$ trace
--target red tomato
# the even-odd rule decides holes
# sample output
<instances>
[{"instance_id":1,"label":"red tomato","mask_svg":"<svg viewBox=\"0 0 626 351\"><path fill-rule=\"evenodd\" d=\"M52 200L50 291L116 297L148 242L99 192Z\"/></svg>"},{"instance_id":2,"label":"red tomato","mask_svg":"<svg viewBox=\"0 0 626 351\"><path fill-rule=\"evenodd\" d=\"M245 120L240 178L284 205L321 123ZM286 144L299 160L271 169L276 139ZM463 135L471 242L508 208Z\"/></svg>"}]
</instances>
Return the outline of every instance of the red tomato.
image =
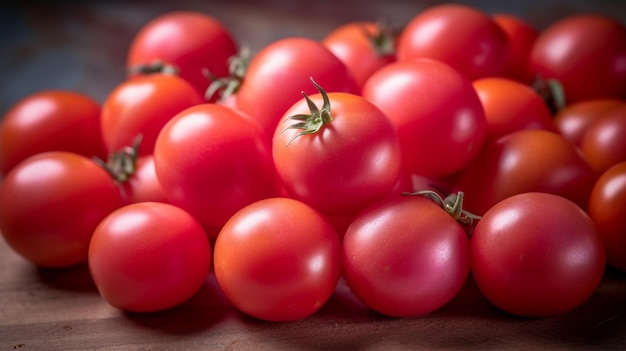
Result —
<instances>
[{"instance_id":1,"label":"red tomato","mask_svg":"<svg viewBox=\"0 0 626 351\"><path fill-rule=\"evenodd\" d=\"M579 206L560 196L544 193L524 193L507 198L487 211L475 227L471 241L471 267L473 276L479 288L488 300L498 307L512 314L530 317L543 317L565 313L579 306L591 296L602 279L605 265L604 246L592 220Z\"/></svg>"},{"instance_id":2,"label":"red tomato","mask_svg":"<svg viewBox=\"0 0 626 351\"><path fill-rule=\"evenodd\" d=\"M582 208L586 208L589 194L595 180L595 175L589 166L571 143L558 134L541 130L522 130L500 138L487 144L468 168L460 172L455 184L455 192L462 190L465 194L465 207L470 212L481 215L498 202L516 194L528 192L544 192L559 195L571 200Z\"/></svg>"},{"instance_id":3,"label":"red tomato","mask_svg":"<svg viewBox=\"0 0 626 351\"><path fill-rule=\"evenodd\" d=\"M190 213L200 221L209 235L215 236L220 227L237 211L248 204L264 198L275 196L279 190L279 183L272 159L271 150L261 128L232 108L217 104L207 103L191 107L174 116L163 128L156 141L154 155L155 168L157 177L169 202L182 208Z\"/></svg>"},{"instance_id":4,"label":"red tomato","mask_svg":"<svg viewBox=\"0 0 626 351\"><path fill-rule=\"evenodd\" d=\"M584 157L598 176L615 164L626 161L626 102L620 106L590 124L583 135L580 146Z\"/></svg>"},{"instance_id":5,"label":"red tomato","mask_svg":"<svg viewBox=\"0 0 626 351\"><path fill-rule=\"evenodd\" d=\"M620 107L624 105L624 101L617 99L591 99L568 105L557 113L554 117L554 122L560 133L574 145L579 146L586 130L594 121L605 115L610 114L614 111L619 110Z\"/></svg>"},{"instance_id":6,"label":"red tomato","mask_svg":"<svg viewBox=\"0 0 626 351\"><path fill-rule=\"evenodd\" d=\"M391 119L399 133L404 168L407 172L429 176L439 176L452 174L467 166L479 151L486 137L486 120L482 105L470 81L457 71L448 65L439 61L427 59L415 59L408 61L392 63L374 73L364 86L362 95L374 103Z\"/></svg>"},{"instance_id":7,"label":"red tomato","mask_svg":"<svg viewBox=\"0 0 626 351\"><path fill-rule=\"evenodd\" d=\"M416 15L404 28L399 38L397 46L397 57L400 62L424 57L440 60L450 65L472 80L479 78L500 75L507 61L508 49L508 40L504 31L486 14L471 6L456 4L443 4L430 7Z\"/></svg>"},{"instance_id":8,"label":"red tomato","mask_svg":"<svg viewBox=\"0 0 626 351\"><path fill-rule=\"evenodd\" d=\"M119 189L107 172L87 157L73 153L61 151L50 151L29 157L12 169L0 183L0 230L9 245L19 254L34 264L43 267L56 268L69 266L85 262L87 258L88 245L95 227L107 215L124 204Z\"/></svg>"},{"instance_id":9,"label":"red tomato","mask_svg":"<svg viewBox=\"0 0 626 351\"><path fill-rule=\"evenodd\" d=\"M462 226L458 223L437 204L420 196L408 196L394 195L374 204L359 214L348 228L343 239L343 260L344 274L351 291L364 303L377 312L394 317L414 317L435 311L450 301L459 291L466 281L470 268L469 241Z\"/></svg>"},{"instance_id":10,"label":"red tomato","mask_svg":"<svg viewBox=\"0 0 626 351\"><path fill-rule=\"evenodd\" d=\"M184 11L172 11L154 18L143 26L132 40L127 57L127 66L132 74L137 71L136 67L150 65L157 61L175 66L180 76L187 81L195 88L198 95L203 96L211 82L210 76L202 71L208 71L212 75L219 77L228 75L228 61L230 57L237 54L237 46L232 35L226 27L215 18L200 12Z\"/></svg>"},{"instance_id":11,"label":"red tomato","mask_svg":"<svg viewBox=\"0 0 626 351\"><path fill-rule=\"evenodd\" d=\"M370 102L360 96L347 93L327 93L318 86L320 93L302 99L286 112L283 125L276 129L273 140L272 152L276 168L286 190L291 196L308 204L324 214L335 215L348 215L355 214L375 200L390 193L398 179L401 164L400 149L397 132L385 114ZM313 110L310 104L320 107Z\"/></svg>"},{"instance_id":12,"label":"red tomato","mask_svg":"<svg viewBox=\"0 0 626 351\"><path fill-rule=\"evenodd\" d=\"M493 140L519 130L528 129L539 129L557 132L551 113L541 96L529 86L507 78L491 77L476 80L472 83L484 108L487 124L487 139Z\"/></svg>"},{"instance_id":13,"label":"red tomato","mask_svg":"<svg viewBox=\"0 0 626 351\"><path fill-rule=\"evenodd\" d=\"M269 321L291 321L307 317L314 313L325 304L334 291L341 273L341 252L338 236L324 217L308 205L293 199L285 198L273 198L259 201L243 208L232 217L221 230L216 240L214 252L214 266L217 282L227 297L239 310L256 318Z\"/></svg>"},{"instance_id":14,"label":"red tomato","mask_svg":"<svg viewBox=\"0 0 626 351\"><path fill-rule=\"evenodd\" d=\"M101 221L95 230L89 248L88 255L89 269L100 294L108 303L117 308L135 312L150 312L162 310L176 306L187 300L201 288L209 272L211 261L211 248L207 236L198 222L188 213L177 207L162 203L143 202L126 206L115 211Z\"/></svg>"},{"instance_id":15,"label":"red tomato","mask_svg":"<svg viewBox=\"0 0 626 351\"><path fill-rule=\"evenodd\" d=\"M568 104L584 100L599 98L626 98L626 36L626 27L617 20L606 16L591 14L578 14L567 17L555 22L539 34L532 51L530 62L532 71L544 78L550 78L559 80L565 90L565 99Z\"/></svg>"},{"instance_id":16,"label":"red tomato","mask_svg":"<svg viewBox=\"0 0 626 351\"><path fill-rule=\"evenodd\" d=\"M133 78L122 83L113 90L106 99L103 105L101 119L101 126L105 144L110 153L132 144L138 135L142 135L142 143L138 154L142 156L152 154L157 136L163 126L175 115L188 107L201 103L202 98L189 83L175 75L167 74L152 74Z\"/></svg>"},{"instance_id":17,"label":"red tomato","mask_svg":"<svg viewBox=\"0 0 626 351\"><path fill-rule=\"evenodd\" d=\"M383 24L369 21L361 21L359 22L350 22L336 28L323 38L322 43L342 61L350 71L360 89L372 73L387 64L395 61L395 46L397 33L394 32L392 28Z\"/></svg>"},{"instance_id":18,"label":"red tomato","mask_svg":"<svg viewBox=\"0 0 626 351\"><path fill-rule=\"evenodd\" d=\"M611 167L600 176L592 189L589 201L588 213L596 225L603 239L606 250L607 262L610 266L622 271L626 271L626 216L624 215L626 212L626 162L621 162Z\"/></svg>"},{"instance_id":19,"label":"red tomato","mask_svg":"<svg viewBox=\"0 0 626 351\"><path fill-rule=\"evenodd\" d=\"M36 93L26 97L11 107L0 121L0 175L4 175L17 164L28 157L46 151L68 151L91 157L101 157L106 156L100 130L100 107L97 102L86 96L76 92L57 90L49 90Z\"/></svg>"},{"instance_id":20,"label":"red tomato","mask_svg":"<svg viewBox=\"0 0 626 351\"><path fill-rule=\"evenodd\" d=\"M356 82L344 64L327 48L319 42L306 38L295 37L282 39L268 45L252 58L242 83L236 94L236 104L239 109L261 124L266 132L268 139L272 136L283 114L302 97L301 92L313 94L317 92L308 79L312 77L329 92L345 92L354 93L358 92Z\"/></svg>"},{"instance_id":21,"label":"red tomato","mask_svg":"<svg viewBox=\"0 0 626 351\"><path fill-rule=\"evenodd\" d=\"M526 84L531 84L535 79L534 75L529 66L530 55L535 42L539 34L539 31L523 19L513 15L504 13L492 14L492 19L500 26L507 36L509 49L505 66L502 72L504 76Z\"/></svg>"}]
</instances>

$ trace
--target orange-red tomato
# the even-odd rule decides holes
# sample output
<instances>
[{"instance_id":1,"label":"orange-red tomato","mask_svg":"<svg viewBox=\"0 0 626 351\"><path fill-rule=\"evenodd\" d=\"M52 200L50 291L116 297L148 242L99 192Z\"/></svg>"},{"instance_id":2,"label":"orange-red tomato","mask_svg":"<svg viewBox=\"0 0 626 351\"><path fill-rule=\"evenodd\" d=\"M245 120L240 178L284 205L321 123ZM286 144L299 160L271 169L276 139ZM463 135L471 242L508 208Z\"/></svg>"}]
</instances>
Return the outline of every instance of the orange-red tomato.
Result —
<instances>
[{"instance_id":1,"label":"orange-red tomato","mask_svg":"<svg viewBox=\"0 0 626 351\"><path fill-rule=\"evenodd\" d=\"M625 101L618 99L591 99L568 105L557 113L554 117L554 122L557 128L562 135L576 146L580 146L584 133L591 124L598 119L617 110L624 105Z\"/></svg>"},{"instance_id":2,"label":"orange-red tomato","mask_svg":"<svg viewBox=\"0 0 626 351\"><path fill-rule=\"evenodd\" d=\"M591 123L584 133L581 141L580 148L586 160L598 175L599 175L615 164L626 161L626 102L609 114L605 115Z\"/></svg>"}]
</instances>

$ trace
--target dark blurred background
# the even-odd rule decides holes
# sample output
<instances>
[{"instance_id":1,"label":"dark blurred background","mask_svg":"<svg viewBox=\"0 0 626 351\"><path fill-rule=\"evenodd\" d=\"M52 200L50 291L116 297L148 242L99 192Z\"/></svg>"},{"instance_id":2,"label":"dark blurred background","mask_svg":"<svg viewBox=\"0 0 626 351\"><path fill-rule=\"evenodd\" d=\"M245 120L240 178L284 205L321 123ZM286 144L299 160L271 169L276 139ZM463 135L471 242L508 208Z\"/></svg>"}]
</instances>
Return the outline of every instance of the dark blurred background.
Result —
<instances>
[{"instance_id":1,"label":"dark blurred background","mask_svg":"<svg viewBox=\"0 0 626 351\"><path fill-rule=\"evenodd\" d=\"M396 26L404 24L423 9L443 2L432 0L257 0L166 0L144 1L4 1L0 6L0 114L4 114L13 103L29 94L46 89L68 89L82 92L102 102L113 87L124 79L126 51L134 35L147 21L164 12L183 9L203 11L215 17L229 28L239 43L245 43L255 51L277 39L289 36L304 36L319 40L334 28L348 21L385 19ZM610 15L626 23L626 0L546 0L512 1L479 0L458 2L472 5L488 13L505 12L520 16L538 29L542 29L559 18L580 12L592 12Z\"/></svg>"}]
</instances>

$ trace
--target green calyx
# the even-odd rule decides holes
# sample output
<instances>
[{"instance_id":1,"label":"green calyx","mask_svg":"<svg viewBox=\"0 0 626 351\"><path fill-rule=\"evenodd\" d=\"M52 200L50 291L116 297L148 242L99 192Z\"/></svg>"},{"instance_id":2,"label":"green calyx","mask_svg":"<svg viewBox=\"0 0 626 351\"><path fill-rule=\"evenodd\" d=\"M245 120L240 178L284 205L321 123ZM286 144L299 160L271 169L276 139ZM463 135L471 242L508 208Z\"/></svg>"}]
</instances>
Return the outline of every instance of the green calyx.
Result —
<instances>
[{"instance_id":1,"label":"green calyx","mask_svg":"<svg viewBox=\"0 0 626 351\"><path fill-rule=\"evenodd\" d=\"M312 77L310 79L313 84L318 90L322 96L323 102L321 109L316 106L315 104L303 90L302 93L310 110L310 114L298 114L287 117L284 122L293 121L297 121L297 123L292 124L284 128L281 133L291 129L296 129L301 131L298 133L287 142L286 147L288 146L297 138L304 135L317 133L324 125L330 123L333 119L331 115L329 97L323 88L316 83Z\"/></svg>"},{"instance_id":2,"label":"green calyx","mask_svg":"<svg viewBox=\"0 0 626 351\"><path fill-rule=\"evenodd\" d=\"M566 104L565 97L565 91L560 81L556 79L547 79L540 76L537 76L534 82L532 83L531 88L542 98L552 114L554 115L564 108Z\"/></svg>"},{"instance_id":3,"label":"green calyx","mask_svg":"<svg viewBox=\"0 0 626 351\"><path fill-rule=\"evenodd\" d=\"M395 28L390 25L384 20L379 20L376 24L376 29L373 33L367 30L365 26L362 27L363 34L369 41L379 58L380 57L384 57L394 55L396 50L396 42L398 37L401 32L401 29Z\"/></svg>"},{"instance_id":4,"label":"green calyx","mask_svg":"<svg viewBox=\"0 0 626 351\"><path fill-rule=\"evenodd\" d=\"M210 100L217 94L219 94L218 100L224 100L235 93L241 85L246 74L252 55L248 47L244 45L241 49L238 54L230 57L228 61L228 76L224 77L218 77L206 69L202 71L203 75L212 81L205 93L205 99Z\"/></svg>"},{"instance_id":5,"label":"green calyx","mask_svg":"<svg viewBox=\"0 0 626 351\"><path fill-rule=\"evenodd\" d=\"M469 227L475 224L474 221L478 220L482 217L474 214L473 214L463 209L464 192L460 191L456 194L450 194L444 200L437 192L429 190L422 190L422 191L402 193L408 196L419 195L427 198L441 206L444 210L458 222L463 225Z\"/></svg>"},{"instance_id":6,"label":"green calyx","mask_svg":"<svg viewBox=\"0 0 626 351\"><path fill-rule=\"evenodd\" d=\"M175 75L179 75L179 69L173 65L165 62L159 59L156 59L151 62L147 64L140 64L133 66L129 67L129 74L134 75L136 74L141 75L146 75L158 73Z\"/></svg>"},{"instance_id":7,"label":"green calyx","mask_svg":"<svg viewBox=\"0 0 626 351\"><path fill-rule=\"evenodd\" d=\"M139 134L134 140L132 146L127 146L111 154L109 158L106 162L98 158L93 158L93 160L111 175L112 178L119 184L126 182L136 171L136 165L139 154L139 149L143 135Z\"/></svg>"}]
</instances>

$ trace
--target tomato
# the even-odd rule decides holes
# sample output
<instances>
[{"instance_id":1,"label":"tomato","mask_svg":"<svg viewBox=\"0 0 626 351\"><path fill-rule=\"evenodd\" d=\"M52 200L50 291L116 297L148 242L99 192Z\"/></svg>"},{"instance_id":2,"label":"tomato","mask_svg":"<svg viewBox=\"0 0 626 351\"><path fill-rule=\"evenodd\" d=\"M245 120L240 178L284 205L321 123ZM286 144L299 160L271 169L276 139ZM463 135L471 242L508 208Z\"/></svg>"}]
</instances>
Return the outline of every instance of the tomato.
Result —
<instances>
[{"instance_id":1,"label":"tomato","mask_svg":"<svg viewBox=\"0 0 626 351\"><path fill-rule=\"evenodd\" d=\"M113 152L125 147L130 146L139 134L142 138L142 143L138 154L142 156L152 154L156 138L162 127L179 112L191 106L202 103L202 98L189 83L176 75L156 73L144 76L139 76L128 80L118 85L107 97L103 105L101 119L101 126L105 144L109 152Z\"/></svg>"},{"instance_id":2,"label":"tomato","mask_svg":"<svg viewBox=\"0 0 626 351\"><path fill-rule=\"evenodd\" d=\"M20 255L37 266L52 268L66 267L86 262L89 242L96 225L109 213L123 205L121 194L115 183L108 173L87 157L78 154L62 151L50 151L31 156L14 167L6 176L0 185L0 230L9 245Z\"/></svg>"},{"instance_id":3,"label":"tomato","mask_svg":"<svg viewBox=\"0 0 626 351\"><path fill-rule=\"evenodd\" d=\"M484 108L487 124L487 138L493 140L506 135L512 132L524 129L539 129L557 132L551 113L541 96L529 86L507 78L490 77L476 80L472 83Z\"/></svg>"},{"instance_id":4,"label":"tomato","mask_svg":"<svg viewBox=\"0 0 626 351\"><path fill-rule=\"evenodd\" d=\"M171 11L163 14L144 24L132 39L127 55L127 66L130 72L131 76L141 71L140 67L150 65L157 61L175 66L180 76L192 85L199 96L203 96L211 82L211 75L219 77L228 75L228 59L237 54L237 45L232 35L227 27L215 18L204 13L191 11ZM209 77L204 71L210 72Z\"/></svg>"},{"instance_id":5,"label":"tomato","mask_svg":"<svg viewBox=\"0 0 626 351\"><path fill-rule=\"evenodd\" d=\"M395 61L395 46L397 33L389 26L379 23L368 21L359 21L357 22L348 22L336 28L329 33L322 39L322 43L342 61L350 71L360 89L371 74L387 64Z\"/></svg>"},{"instance_id":6,"label":"tomato","mask_svg":"<svg viewBox=\"0 0 626 351\"><path fill-rule=\"evenodd\" d=\"M228 299L241 311L256 318L269 321L291 321L307 317L314 313L325 304L334 291L341 273L341 251L338 237L329 223L322 215L311 207L295 199L283 198L270 198L253 203L240 210L224 225L217 238L214 251L214 268L217 282Z\"/></svg>"},{"instance_id":7,"label":"tomato","mask_svg":"<svg viewBox=\"0 0 626 351\"><path fill-rule=\"evenodd\" d=\"M576 203L582 208L586 208L589 194L595 180L594 172L571 143L558 134L542 130L522 130L510 134L486 144L483 149L470 166L459 173L453 189L465 192L465 207L470 212L481 215L498 202L516 194L528 192L545 192L562 196Z\"/></svg>"},{"instance_id":8,"label":"tomato","mask_svg":"<svg viewBox=\"0 0 626 351\"><path fill-rule=\"evenodd\" d=\"M623 215L626 213L626 162L622 162L613 166L604 172L597 180L591 192L589 201L588 212L589 215L596 225L603 239L606 250L607 262L610 266L622 271L626 271L626 216Z\"/></svg>"},{"instance_id":9,"label":"tomato","mask_svg":"<svg viewBox=\"0 0 626 351\"><path fill-rule=\"evenodd\" d=\"M507 61L508 49L508 40L504 31L486 14L472 6L457 4L443 4L430 7L414 16L404 28L398 40L397 49L397 58L400 62L424 57L435 59L445 62L472 80L484 77L498 75L502 72Z\"/></svg>"},{"instance_id":10,"label":"tomato","mask_svg":"<svg viewBox=\"0 0 626 351\"><path fill-rule=\"evenodd\" d=\"M508 46L509 48L506 63L502 73L506 77L527 84L531 84L536 78L530 69L529 62L531 52L536 40L539 35L539 31L523 19L513 15L505 13L497 13L492 15L493 20L504 32L508 39Z\"/></svg>"},{"instance_id":11,"label":"tomato","mask_svg":"<svg viewBox=\"0 0 626 351\"><path fill-rule=\"evenodd\" d=\"M613 110L608 114L592 122L585 131L581 141L580 148L586 160L598 175L599 175L615 164L626 161L626 103L622 103L620 107Z\"/></svg>"},{"instance_id":12,"label":"tomato","mask_svg":"<svg viewBox=\"0 0 626 351\"><path fill-rule=\"evenodd\" d=\"M329 92L343 92L354 93L358 92L356 82L345 65L327 48L320 42L308 38L290 37L278 40L266 46L252 58L240 87L237 91L236 104L237 108L259 122L267 133L267 137L271 138L283 114L295 103L300 100L302 91L312 95L318 91L309 82L311 76Z\"/></svg>"},{"instance_id":13,"label":"tomato","mask_svg":"<svg viewBox=\"0 0 626 351\"><path fill-rule=\"evenodd\" d=\"M594 14L576 14L564 18L553 23L541 32L535 43L531 53L530 63L532 71L544 78L550 78L559 80L565 90L565 100L568 104L584 100L599 98L626 98L626 36L626 27L619 21L610 17Z\"/></svg>"},{"instance_id":14,"label":"tomato","mask_svg":"<svg viewBox=\"0 0 626 351\"><path fill-rule=\"evenodd\" d=\"M590 297L601 281L605 265L605 256L603 243L591 219L579 206L560 196L544 193L522 193L503 200L486 212L476 226L471 239L471 268L476 284L488 300L503 310L519 316L542 317L565 313L576 308Z\"/></svg>"},{"instance_id":15,"label":"tomato","mask_svg":"<svg viewBox=\"0 0 626 351\"><path fill-rule=\"evenodd\" d=\"M567 105L554 116L554 122L556 127L562 135L576 146L580 146L583 135L589 126L596 120L605 115L617 110L624 104L624 100L614 99L591 99Z\"/></svg>"},{"instance_id":16,"label":"tomato","mask_svg":"<svg viewBox=\"0 0 626 351\"><path fill-rule=\"evenodd\" d=\"M485 140L487 127L483 108L477 94L469 80L447 64L432 59L415 59L408 61L392 63L375 72L365 84L362 95L382 110L392 121L398 131L401 145L404 171L425 176L442 176L455 173L465 167L476 156Z\"/></svg>"},{"instance_id":17,"label":"tomato","mask_svg":"<svg viewBox=\"0 0 626 351\"><path fill-rule=\"evenodd\" d=\"M343 241L343 259L344 275L351 291L364 303L377 312L394 317L414 317L432 312L443 306L456 296L468 277L470 268L469 241L462 226L458 223L437 204L420 196L408 196L394 195L372 205L358 215L347 229Z\"/></svg>"},{"instance_id":18,"label":"tomato","mask_svg":"<svg viewBox=\"0 0 626 351\"><path fill-rule=\"evenodd\" d=\"M208 275L211 263L211 248L206 234L199 223L188 213L177 207L163 203L143 202L125 206L115 211L102 220L95 230L89 248L88 255L89 269L96 286L103 299L116 308L136 312L153 312L173 307L187 300L200 289Z\"/></svg>"},{"instance_id":19,"label":"tomato","mask_svg":"<svg viewBox=\"0 0 626 351\"><path fill-rule=\"evenodd\" d=\"M68 151L91 157L102 157L106 154L100 131L100 107L98 103L89 97L77 92L61 90L47 90L38 92L24 98L11 107L0 121L0 175L4 175L17 164L28 157L46 151Z\"/></svg>"},{"instance_id":20,"label":"tomato","mask_svg":"<svg viewBox=\"0 0 626 351\"><path fill-rule=\"evenodd\" d=\"M154 155L154 164L157 177L169 202L184 209L198 219L210 236L214 237L221 226L237 211L244 206L261 199L274 196L279 192L279 184L272 158L271 149L259 125L245 117L233 108L219 104L207 103L191 107L174 116L163 128L156 141Z\"/></svg>"},{"instance_id":21,"label":"tomato","mask_svg":"<svg viewBox=\"0 0 626 351\"><path fill-rule=\"evenodd\" d=\"M288 194L293 197L308 204L324 214L333 215L348 215L355 214L378 198L387 195L394 187L398 179L401 164L400 149L398 134L393 125L386 115L370 102L358 95L346 93L327 93L318 85L320 93L310 96L306 95L286 112L283 124L276 129L273 140L272 152L277 171Z\"/></svg>"}]
</instances>

